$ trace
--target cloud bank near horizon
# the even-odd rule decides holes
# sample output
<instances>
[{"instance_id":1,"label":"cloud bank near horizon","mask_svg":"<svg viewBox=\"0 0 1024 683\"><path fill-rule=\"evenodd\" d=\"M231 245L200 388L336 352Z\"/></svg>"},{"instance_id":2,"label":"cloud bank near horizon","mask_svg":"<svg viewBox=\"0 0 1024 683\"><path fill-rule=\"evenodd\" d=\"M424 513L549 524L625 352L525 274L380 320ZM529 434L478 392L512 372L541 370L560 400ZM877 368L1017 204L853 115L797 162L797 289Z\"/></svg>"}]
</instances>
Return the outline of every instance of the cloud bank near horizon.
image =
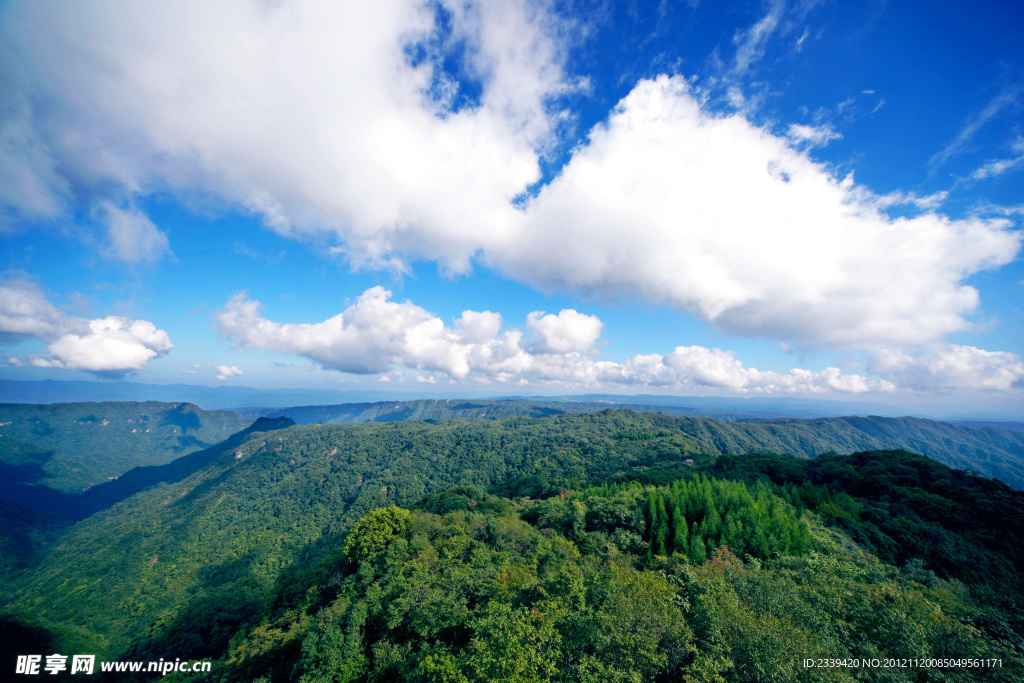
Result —
<instances>
[{"instance_id":1,"label":"cloud bank near horizon","mask_svg":"<svg viewBox=\"0 0 1024 683\"><path fill-rule=\"evenodd\" d=\"M603 324L598 317L566 308L555 315L539 311L528 314L524 328L504 328L503 316L491 311L464 311L452 326L410 301L395 302L390 291L378 286L366 291L341 313L318 323L277 323L262 316L260 302L239 291L214 316L216 330L236 348L265 350L302 356L325 368L358 375L383 375L404 368L415 370L420 381L436 382L434 373L449 381L468 380L483 384L561 384L582 388L612 385L623 387L661 387L677 389L718 389L757 394L838 392L843 393L892 392L898 385L886 379L873 380L832 367L816 372L795 368L784 374L747 367L730 352L698 346L679 346L668 353L627 356L620 363L602 359L599 340ZM901 351L888 349L877 352L871 369L882 375L904 378L901 388L1010 389L1024 381L1024 363L1014 354L987 352L973 347L937 345L918 358Z\"/></svg>"}]
</instances>

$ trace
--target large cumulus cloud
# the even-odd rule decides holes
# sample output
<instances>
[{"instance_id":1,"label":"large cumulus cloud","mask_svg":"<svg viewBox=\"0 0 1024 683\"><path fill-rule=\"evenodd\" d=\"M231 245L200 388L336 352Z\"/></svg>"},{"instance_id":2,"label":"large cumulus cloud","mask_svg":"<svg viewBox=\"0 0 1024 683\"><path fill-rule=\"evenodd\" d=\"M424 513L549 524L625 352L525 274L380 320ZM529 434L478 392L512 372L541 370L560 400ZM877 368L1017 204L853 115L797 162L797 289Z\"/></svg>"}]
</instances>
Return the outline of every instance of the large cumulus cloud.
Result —
<instances>
[{"instance_id":1,"label":"large cumulus cloud","mask_svg":"<svg viewBox=\"0 0 1024 683\"><path fill-rule=\"evenodd\" d=\"M583 292L604 298L633 298L660 301L693 313L727 332L785 340L809 347L859 348L928 342L969 326L966 316L978 306L978 291L962 282L970 274L1010 262L1019 249L1022 237L1007 220L952 219L933 212L893 220L879 208L887 201L856 185L851 177L839 178L782 139L739 117L709 114L683 79L663 77L639 83L604 125L597 127L557 178L526 206L519 232L487 255L491 262L516 277L546 289Z\"/></svg>"},{"instance_id":2,"label":"large cumulus cloud","mask_svg":"<svg viewBox=\"0 0 1024 683\"><path fill-rule=\"evenodd\" d=\"M262 217L268 226L288 236L329 233L337 251L353 262L400 267L405 258L434 258L450 269L464 269L485 238L505 230L515 211L509 202L539 176L537 152L552 129L546 99L564 90L558 47L541 12L524 1L464 4L393 0L365 3L305 1L284 3L226 0L213 8L207 2L154 2L10 3L0 27L0 78L23 104L9 112L0 139L11 153L0 169L29 191L1 195L11 214L49 216L68 203L69 188L80 197L141 195L164 189L195 197L211 195ZM480 93L460 93L457 76L480 84ZM459 65L455 75L442 69L445 58ZM435 22L435 10L447 14L446 30ZM112 254L124 251L114 235Z\"/></svg>"}]
</instances>

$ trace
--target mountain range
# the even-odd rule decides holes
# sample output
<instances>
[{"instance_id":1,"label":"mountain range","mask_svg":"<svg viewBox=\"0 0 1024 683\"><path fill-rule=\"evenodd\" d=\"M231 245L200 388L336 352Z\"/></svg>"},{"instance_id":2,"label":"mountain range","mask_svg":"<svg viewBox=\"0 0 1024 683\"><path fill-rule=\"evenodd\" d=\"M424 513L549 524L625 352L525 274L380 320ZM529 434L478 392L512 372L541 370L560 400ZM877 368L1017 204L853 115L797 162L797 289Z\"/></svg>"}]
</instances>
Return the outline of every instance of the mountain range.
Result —
<instances>
[{"instance_id":1,"label":"mountain range","mask_svg":"<svg viewBox=\"0 0 1024 683\"><path fill-rule=\"evenodd\" d=\"M692 565L695 591L717 561L742 569L743 561L711 553L721 543L742 550L740 528L759 529L758 515L781 515L804 545L759 546L754 534L746 571L768 583L787 575L779 558L825 552L833 571L867 571L902 602L889 617L920 628L929 603L948 613L944 634L975 624L965 651L1017 657L1020 640L1018 519L1024 519L1024 493L900 450L803 458L738 453L794 447L811 451L824 443L848 444L860 439L960 438L957 448L967 448L971 438L1015 438L1016 434L884 418L732 422L621 410L539 417L296 425L284 417L261 420L222 443L164 465L139 468L81 495L107 490L106 507L59 531L22 565L10 568L3 592L5 629L20 641L47 642L59 651L97 651L102 657L138 660L216 658L220 680L322 680L345 652L355 653L350 680L373 680L385 646L408 648L406 662L429 668L441 643L468 680L487 679L473 640L485 607L532 610L608 610L602 620L613 620L627 608L598 600L603 578L618 572L637 586ZM409 528L432 529L423 544L399 517L381 543L398 533L404 548L433 553L443 585L421 588L439 602L430 619L469 619L420 641L415 620L407 624L373 602L375 582L394 582L390 599L406 605L398 573L418 566L410 556L344 555L352 529L388 506L413 511ZM667 501L684 482L705 486L701 477L747 483L749 494L714 483L703 496L722 496L721 512L680 513L666 501L666 523L691 527L682 564L663 564L683 549L680 532L662 532L647 490ZM722 643L716 671L734 671L760 658L737 647L739 633L703 634ZM527 583L554 599L566 589L561 571L576 572L583 594L568 604L528 599ZM775 612L794 624L798 584L786 584ZM329 646L313 634L330 631L326 618L361 636ZM871 634L878 652L904 651L904 636ZM871 618L844 598L831 620ZM349 606L365 600L375 622L350 621ZM657 642L649 661L696 667L692 657L664 660ZM812 574L805 581L854 588L836 575ZM321 611L345 594L348 606L339 613ZM558 643L569 637L569 622L556 621ZM466 594L469 567L483 584ZM727 603L702 606L725 619ZM682 589L656 584L667 598ZM856 547L878 559L857 560ZM737 673L726 680L754 680Z\"/></svg>"},{"instance_id":2,"label":"mountain range","mask_svg":"<svg viewBox=\"0 0 1024 683\"><path fill-rule=\"evenodd\" d=\"M776 624L778 638L824 653L809 634L834 631L839 651L860 652L841 624L858 623L875 652L911 652L961 632L963 650L1017 662L1023 650L1020 529L1024 527L1024 494L975 471L1023 486L1024 435L1009 430L975 429L918 418L859 417L723 421L583 403L459 400L295 407L250 420L185 404L93 403L3 407L10 436L28 448L2 452L11 472L47 438L51 484L106 448L123 456L108 463L114 478L88 486L48 487L42 479L6 482L0 507L3 583L0 622L12 643L121 659L216 659L218 680L324 680L341 666L350 680L447 680L424 672L441 664L469 680L489 680L500 673L480 657L488 610L505 610L497 625L514 623L524 608L523 639L545 632L535 614L563 612L546 637L568 648L575 624L591 623L594 639L615 619L630 620L628 591L653 591L669 600L655 610L679 637L707 649L709 660L678 654L658 638L644 664L579 645L596 662L627 677L635 667L655 667L637 680L663 680L666 672L708 667L731 681L757 680L773 657L768 646L745 644L755 623ZM702 631L692 612L671 612L705 590L745 596L740 570L781 597L756 614L731 612L730 602L701 603L702 619L741 619L730 632ZM799 584L879 592L877 606L868 610L843 597L816 628L805 618ZM916 645L871 623L889 595L899 596L890 618L922 630L931 604L942 613L942 635ZM374 603L376 584L399 606L421 592L439 603L420 616ZM439 583L414 587L406 572L436 564ZM341 629L333 646L315 634ZM828 563L806 575L815 557L828 557ZM215 444L200 440L229 431L241 427ZM805 578L782 580L799 565ZM557 680L553 670L542 676L515 680ZM141 433L149 446L132 450Z\"/></svg>"}]
</instances>

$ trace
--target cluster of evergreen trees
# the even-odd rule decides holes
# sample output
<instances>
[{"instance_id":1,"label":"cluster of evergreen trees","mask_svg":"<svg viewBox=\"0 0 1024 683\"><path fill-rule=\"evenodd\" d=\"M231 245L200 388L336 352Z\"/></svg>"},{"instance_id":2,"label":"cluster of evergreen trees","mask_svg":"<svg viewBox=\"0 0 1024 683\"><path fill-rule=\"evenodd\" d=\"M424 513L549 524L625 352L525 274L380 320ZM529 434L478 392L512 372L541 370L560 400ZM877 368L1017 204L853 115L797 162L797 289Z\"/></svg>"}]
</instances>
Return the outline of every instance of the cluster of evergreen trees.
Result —
<instances>
[{"instance_id":1,"label":"cluster of evergreen trees","mask_svg":"<svg viewBox=\"0 0 1024 683\"><path fill-rule=\"evenodd\" d=\"M794 509L772 493L767 486L761 485L752 490L740 482L723 481L702 477L675 482L665 494L656 489L648 492L645 506L646 536L651 557L681 554L694 563L701 563L709 557L709 550L726 545L739 555L766 559L775 554L799 554L805 550L810 540L810 534L806 524L799 519Z\"/></svg>"}]
</instances>

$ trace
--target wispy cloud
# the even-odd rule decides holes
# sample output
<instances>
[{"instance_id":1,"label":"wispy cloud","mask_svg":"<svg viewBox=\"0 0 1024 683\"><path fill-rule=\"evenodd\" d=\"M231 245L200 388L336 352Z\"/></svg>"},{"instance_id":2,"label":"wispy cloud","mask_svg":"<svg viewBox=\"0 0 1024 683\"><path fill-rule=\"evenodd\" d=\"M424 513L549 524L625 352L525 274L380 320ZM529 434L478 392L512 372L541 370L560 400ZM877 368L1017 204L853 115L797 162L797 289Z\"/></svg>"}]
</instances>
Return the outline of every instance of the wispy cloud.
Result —
<instances>
[{"instance_id":1,"label":"wispy cloud","mask_svg":"<svg viewBox=\"0 0 1024 683\"><path fill-rule=\"evenodd\" d=\"M796 143L805 146L806 148L821 147L834 140L842 139L842 134L835 130L835 128L829 124L817 126L813 126L801 124L791 124L788 130L788 137Z\"/></svg>"},{"instance_id":2,"label":"wispy cloud","mask_svg":"<svg viewBox=\"0 0 1024 683\"><path fill-rule=\"evenodd\" d=\"M733 38L736 50L731 72L732 76L741 77L747 74L753 65L763 59L768 42L777 31L786 9L786 0L772 0L769 5L767 13L753 25L746 29L738 31Z\"/></svg>"},{"instance_id":3,"label":"wispy cloud","mask_svg":"<svg viewBox=\"0 0 1024 683\"><path fill-rule=\"evenodd\" d=\"M286 254L284 250L271 254L267 254L252 248L240 242L236 241L231 245L231 251L236 254L245 256L272 266L279 264Z\"/></svg>"},{"instance_id":4,"label":"wispy cloud","mask_svg":"<svg viewBox=\"0 0 1024 683\"><path fill-rule=\"evenodd\" d=\"M135 208L122 209L109 202L99 202L94 212L106 229L107 235L107 246L104 252L107 256L129 263L155 262L167 255L171 255L167 234L157 228L150 218Z\"/></svg>"},{"instance_id":5,"label":"wispy cloud","mask_svg":"<svg viewBox=\"0 0 1024 683\"><path fill-rule=\"evenodd\" d=\"M1010 145L1011 150L1016 153L1015 156L999 159L991 159L971 173L970 178L974 180L981 180L1000 176L1006 173L1019 170L1024 169L1024 137L1017 137Z\"/></svg>"},{"instance_id":6,"label":"wispy cloud","mask_svg":"<svg viewBox=\"0 0 1024 683\"><path fill-rule=\"evenodd\" d=\"M967 151L971 141L980 130L1005 109L1018 106L1022 89L1019 84L1013 84L1004 88L982 109L969 117L950 141L944 148L931 157L927 164L932 174L951 159Z\"/></svg>"}]
</instances>

